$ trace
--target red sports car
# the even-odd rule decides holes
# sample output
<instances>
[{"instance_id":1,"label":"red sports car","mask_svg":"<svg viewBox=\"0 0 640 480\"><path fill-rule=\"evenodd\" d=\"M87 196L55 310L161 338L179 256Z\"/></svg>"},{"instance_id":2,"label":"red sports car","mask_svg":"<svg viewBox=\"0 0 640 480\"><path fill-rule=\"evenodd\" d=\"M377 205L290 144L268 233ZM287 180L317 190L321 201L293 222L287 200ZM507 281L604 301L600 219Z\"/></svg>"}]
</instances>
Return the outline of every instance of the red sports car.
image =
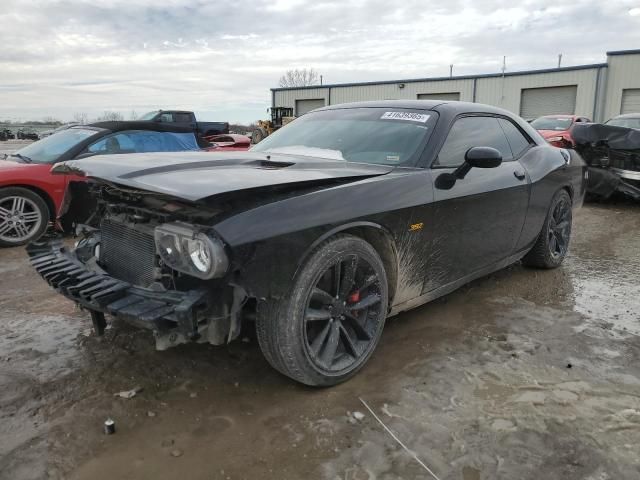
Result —
<instances>
[{"instance_id":1,"label":"red sports car","mask_svg":"<svg viewBox=\"0 0 640 480\"><path fill-rule=\"evenodd\" d=\"M61 161L91 157L95 155L146 152L167 152L201 150L194 132L187 128L147 122L101 122L90 125L72 127L30 144L15 152L0 158L0 248L25 244L41 236L46 230L50 222L55 222L59 219L68 185L75 178L64 175L52 175L50 171L53 164Z\"/></svg>"},{"instance_id":2,"label":"red sports car","mask_svg":"<svg viewBox=\"0 0 640 480\"><path fill-rule=\"evenodd\" d=\"M550 115L539 117L530 123L551 145L562 148L570 148L574 146L574 142L571 133L572 127L577 123L591 123L591 120L584 116L570 115Z\"/></svg>"}]
</instances>

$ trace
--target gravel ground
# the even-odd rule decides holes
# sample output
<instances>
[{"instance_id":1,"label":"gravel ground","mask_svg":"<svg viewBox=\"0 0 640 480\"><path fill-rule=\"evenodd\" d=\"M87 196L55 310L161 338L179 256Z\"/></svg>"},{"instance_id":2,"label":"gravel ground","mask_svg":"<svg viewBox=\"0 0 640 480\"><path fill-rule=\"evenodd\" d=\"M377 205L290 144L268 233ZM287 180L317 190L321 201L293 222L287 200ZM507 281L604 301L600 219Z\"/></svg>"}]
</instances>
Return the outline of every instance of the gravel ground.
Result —
<instances>
[{"instance_id":1,"label":"gravel ground","mask_svg":"<svg viewBox=\"0 0 640 480\"><path fill-rule=\"evenodd\" d=\"M364 399L383 423L442 480L519 479L640 479L640 206L627 203L588 204L576 215L570 255L562 268L552 271L527 270L518 264L471 284L431 304L390 320L376 354L356 378L335 388L323 390L300 387L268 368L249 329L244 340L222 348L196 344L156 353L151 334L116 323L102 339L92 335L88 316L48 288L30 269L22 249L0 250L0 479L12 480L49 478L96 479L146 478L163 479L367 479L434 478L410 455L402 449L359 400ZM103 435L103 422L108 418L116 420L116 435ZM114 393L141 387L133 399L115 398Z\"/></svg>"}]
</instances>

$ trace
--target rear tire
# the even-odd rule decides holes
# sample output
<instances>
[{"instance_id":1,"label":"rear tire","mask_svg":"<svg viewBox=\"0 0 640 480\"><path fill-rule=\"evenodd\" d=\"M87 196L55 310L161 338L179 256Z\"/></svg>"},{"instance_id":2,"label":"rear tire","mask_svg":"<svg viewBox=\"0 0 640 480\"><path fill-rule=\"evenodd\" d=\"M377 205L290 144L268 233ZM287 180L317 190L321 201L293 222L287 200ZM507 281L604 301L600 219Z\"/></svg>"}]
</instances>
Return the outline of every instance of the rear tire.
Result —
<instances>
[{"instance_id":1,"label":"rear tire","mask_svg":"<svg viewBox=\"0 0 640 480\"><path fill-rule=\"evenodd\" d=\"M572 223L572 201L567 191L563 189L557 192L553 198L540 234L532 249L526 254L522 261L524 265L532 267L550 269L559 267L562 263L567 254L570 240Z\"/></svg>"},{"instance_id":2,"label":"rear tire","mask_svg":"<svg viewBox=\"0 0 640 480\"><path fill-rule=\"evenodd\" d=\"M37 194L27 189L19 187L0 188L0 247L15 247L34 241L41 237L47 229L50 217L49 210L44 200Z\"/></svg>"},{"instance_id":3,"label":"rear tire","mask_svg":"<svg viewBox=\"0 0 640 480\"><path fill-rule=\"evenodd\" d=\"M328 240L317 247L295 277L291 289L291 294L283 298L267 300L259 305L256 327L258 341L266 359L276 370L297 381L310 386L331 386L347 380L362 368L373 352L381 336L388 309L388 288L386 275L382 261L373 247L362 239L349 235L340 235Z\"/></svg>"}]
</instances>

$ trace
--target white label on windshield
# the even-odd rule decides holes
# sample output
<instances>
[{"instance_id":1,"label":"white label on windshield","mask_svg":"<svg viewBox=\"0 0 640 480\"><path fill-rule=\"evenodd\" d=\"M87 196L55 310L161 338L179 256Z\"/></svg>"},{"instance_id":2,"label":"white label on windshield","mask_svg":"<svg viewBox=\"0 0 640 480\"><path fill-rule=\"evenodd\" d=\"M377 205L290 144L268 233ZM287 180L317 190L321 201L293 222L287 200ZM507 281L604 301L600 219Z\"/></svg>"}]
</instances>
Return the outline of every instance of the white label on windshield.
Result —
<instances>
[{"instance_id":1,"label":"white label on windshield","mask_svg":"<svg viewBox=\"0 0 640 480\"><path fill-rule=\"evenodd\" d=\"M409 121L413 121L422 123L426 123L431 115L426 114L407 112L385 112L381 117L381 119L398 120Z\"/></svg>"}]
</instances>

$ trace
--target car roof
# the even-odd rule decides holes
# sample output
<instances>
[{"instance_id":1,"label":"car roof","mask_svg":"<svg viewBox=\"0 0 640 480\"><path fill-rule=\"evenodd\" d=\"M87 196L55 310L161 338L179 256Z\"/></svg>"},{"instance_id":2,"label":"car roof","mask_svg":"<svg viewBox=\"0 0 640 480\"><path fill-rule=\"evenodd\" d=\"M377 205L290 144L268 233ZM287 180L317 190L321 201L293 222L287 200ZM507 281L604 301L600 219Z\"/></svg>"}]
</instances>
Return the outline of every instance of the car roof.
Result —
<instances>
[{"instance_id":1,"label":"car roof","mask_svg":"<svg viewBox=\"0 0 640 480\"><path fill-rule=\"evenodd\" d=\"M192 128L185 126L168 123L162 123L151 121L107 121L103 122L97 122L86 125L86 126L109 130L113 132L128 130L145 130L161 132L186 133L194 133Z\"/></svg>"},{"instance_id":2,"label":"car roof","mask_svg":"<svg viewBox=\"0 0 640 480\"><path fill-rule=\"evenodd\" d=\"M569 118L574 119L583 116L572 114L555 114L551 115L544 115L537 118Z\"/></svg>"},{"instance_id":3,"label":"car roof","mask_svg":"<svg viewBox=\"0 0 640 480\"><path fill-rule=\"evenodd\" d=\"M369 101L339 104L323 107L315 111L326 110L360 108L402 108L424 110L442 111L447 110L456 113L494 113L511 117L516 116L511 112L494 106L478 103L456 101L434 100L386 100L382 101Z\"/></svg>"},{"instance_id":4,"label":"car roof","mask_svg":"<svg viewBox=\"0 0 640 480\"><path fill-rule=\"evenodd\" d=\"M611 119L627 118L631 118L635 119L636 118L640 118L640 112L638 113L634 113L622 114L614 117Z\"/></svg>"}]
</instances>

